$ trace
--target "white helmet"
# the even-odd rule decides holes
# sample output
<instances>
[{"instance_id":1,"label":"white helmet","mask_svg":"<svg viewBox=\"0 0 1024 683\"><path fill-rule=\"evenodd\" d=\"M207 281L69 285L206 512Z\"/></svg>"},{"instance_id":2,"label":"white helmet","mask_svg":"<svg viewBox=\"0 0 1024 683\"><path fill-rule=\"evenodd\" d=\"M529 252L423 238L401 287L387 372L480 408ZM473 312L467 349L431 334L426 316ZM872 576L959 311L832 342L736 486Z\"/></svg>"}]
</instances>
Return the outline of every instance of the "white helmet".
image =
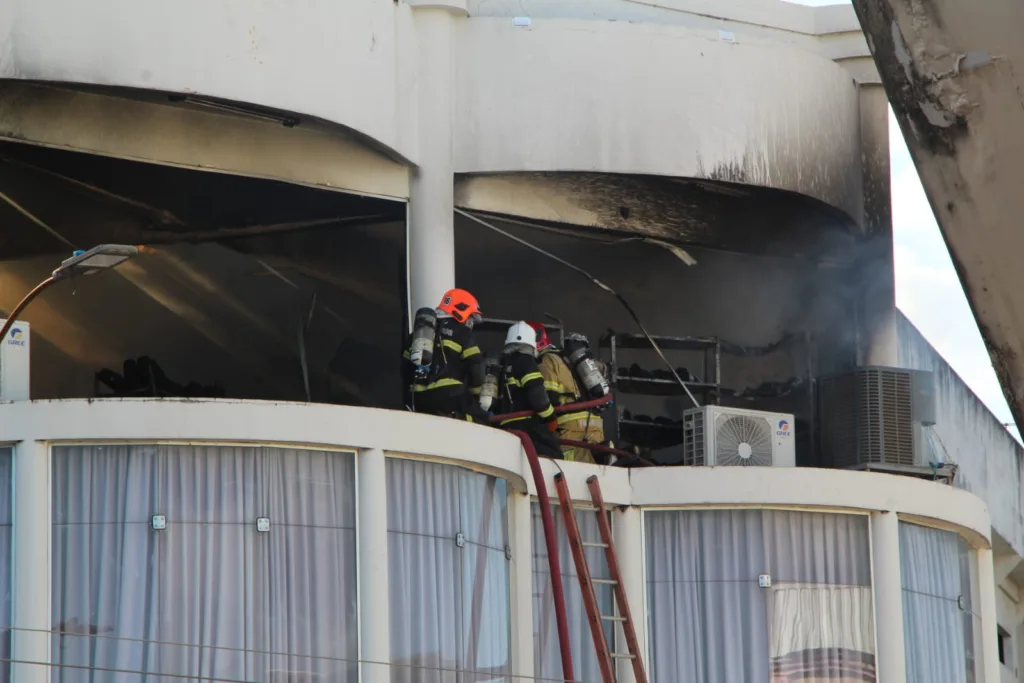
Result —
<instances>
[{"instance_id":1,"label":"white helmet","mask_svg":"<svg viewBox=\"0 0 1024 683\"><path fill-rule=\"evenodd\" d=\"M514 344L525 344L536 350L537 348L536 330L525 321L520 321L511 326L508 331L505 342L506 346Z\"/></svg>"}]
</instances>

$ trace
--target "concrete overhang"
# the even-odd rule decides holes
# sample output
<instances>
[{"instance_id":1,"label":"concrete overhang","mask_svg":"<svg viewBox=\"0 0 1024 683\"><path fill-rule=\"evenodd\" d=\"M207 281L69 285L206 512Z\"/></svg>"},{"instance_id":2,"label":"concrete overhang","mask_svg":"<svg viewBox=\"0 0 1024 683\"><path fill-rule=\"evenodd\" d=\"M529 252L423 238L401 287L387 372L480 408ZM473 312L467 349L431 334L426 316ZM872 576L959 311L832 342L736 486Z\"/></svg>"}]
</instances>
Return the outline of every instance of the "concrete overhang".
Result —
<instances>
[{"instance_id":1,"label":"concrete overhang","mask_svg":"<svg viewBox=\"0 0 1024 683\"><path fill-rule=\"evenodd\" d=\"M1019 72L1024 73L1024 42L1019 39L1024 17L1020 4L1009 0L935 0L925 3L902 0L853 0L886 90L1018 426L1024 417L1024 290L1019 281L1024 238L1019 222L1024 212L1024 194L1019 187L1024 168L1024 100Z\"/></svg>"}]
</instances>

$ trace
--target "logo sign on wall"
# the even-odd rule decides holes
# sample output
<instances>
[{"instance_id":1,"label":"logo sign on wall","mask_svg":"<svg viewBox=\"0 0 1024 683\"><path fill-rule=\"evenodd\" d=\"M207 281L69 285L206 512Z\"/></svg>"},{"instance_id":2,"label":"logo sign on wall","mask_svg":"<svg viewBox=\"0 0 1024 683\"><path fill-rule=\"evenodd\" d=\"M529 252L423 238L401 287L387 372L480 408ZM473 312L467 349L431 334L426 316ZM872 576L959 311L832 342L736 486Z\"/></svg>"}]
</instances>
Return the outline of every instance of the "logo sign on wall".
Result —
<instances>
[{"instance_id":1,"label":"logo sign on wall","mask_svg":"<svg viewBox=\"0 0 1024 683\"><path fill-rule=\"evenodd\" d=\"M15 327L10 332L7 343L9 345L24 347L26 346L26 341L24 331L20 328Z\"/></svg>"}]
</instances>

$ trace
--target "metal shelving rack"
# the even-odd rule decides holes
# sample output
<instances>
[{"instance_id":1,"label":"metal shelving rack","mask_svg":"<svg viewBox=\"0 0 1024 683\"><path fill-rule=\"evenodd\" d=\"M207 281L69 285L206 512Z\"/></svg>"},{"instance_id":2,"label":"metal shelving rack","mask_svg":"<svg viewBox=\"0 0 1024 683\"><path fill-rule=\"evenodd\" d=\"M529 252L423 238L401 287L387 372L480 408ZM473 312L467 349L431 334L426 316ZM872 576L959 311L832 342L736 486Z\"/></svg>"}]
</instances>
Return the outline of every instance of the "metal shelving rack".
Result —
<instances>
[{"instance_id":1,"label":"metal shelving rack","mask_svg":"<svg viewBox=\"0 0 1024 683\"><path fill-rule=\"evenodd\" d=\"M599 340L599 349L610 351L610 383L616 398L617 407L614 412L614 436L620 438L623 426L630 428L677 430L682 439L682 427L634 420L622 420L620 412L622 407L620 397L625 394L655 396L686 396L686 393L675 379L632 377L620 363L619 355L620 351L639 350L653 351L654 347L645 335L610 331ZM718 404L720 396L721 366L721 349L718 337L676 337L652 335L652 338L666 355L672 351L703 352L703 371L698 381L684 382L692 394L704 404Z\"/></svg>"},{"instance_id":2,"label":"metal shelving rack","mask_svg":"<svg viewBox=\"0 0 1024 683\"><path fill-rule=\"evenodd\" d=\"M474 333L482 333L486 334L493 333L504 335L510 327L520 321L517 320L508 320L492 318L483 318L480 322L475 325L473 329ZM557 323L543 322L549 336L553 340L557 338L560 346L564 344L564 326Z\"/></svg>"}]
</instances>

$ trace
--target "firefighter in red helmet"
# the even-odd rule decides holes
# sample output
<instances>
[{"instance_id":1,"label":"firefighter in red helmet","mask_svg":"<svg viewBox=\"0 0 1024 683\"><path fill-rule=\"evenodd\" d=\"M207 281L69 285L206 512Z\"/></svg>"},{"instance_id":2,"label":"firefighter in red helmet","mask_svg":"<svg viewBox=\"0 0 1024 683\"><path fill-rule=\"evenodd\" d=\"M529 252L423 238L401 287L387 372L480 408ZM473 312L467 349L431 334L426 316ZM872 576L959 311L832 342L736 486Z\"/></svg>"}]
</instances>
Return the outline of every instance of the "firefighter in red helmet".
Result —
<instances>
[{"instance_id":1,"label":"firefighter in red helmet","mask_svg":"<svg viewBox=\"0 0 1024 683\"><path fill-rule=\"evenodd\" d=\"M484 379L484 357L472 334L472 328L482 317L478 300L464 289L452 289L445 293L436 309L421 309L417 314L412 337L404 352L406 376L409 381L413 407L416 412L445 416L485 424L489 423L487 415L480 407L479 398ZM417 340L426 342L425 347L417 347Z\"/></svg>"},{"instance_id":2,"label":"firefighter in red helmet","mask_svg":"<svg viewBox=\"0 0 1024 683\"><path fill-rule=\"evenodd\" d=\"M577 380L564 358L560 349L552 343L543 324L536 322L530 322L537 336L538 366L552 405L561 406L583 400ZM560 439L599 444L604 442L603 419L588 409L559 414L556 437ZM582 462L594 463L593 454L588 449L570 446L562 446L564 459Z\"/></svg>"}]
</instances>

